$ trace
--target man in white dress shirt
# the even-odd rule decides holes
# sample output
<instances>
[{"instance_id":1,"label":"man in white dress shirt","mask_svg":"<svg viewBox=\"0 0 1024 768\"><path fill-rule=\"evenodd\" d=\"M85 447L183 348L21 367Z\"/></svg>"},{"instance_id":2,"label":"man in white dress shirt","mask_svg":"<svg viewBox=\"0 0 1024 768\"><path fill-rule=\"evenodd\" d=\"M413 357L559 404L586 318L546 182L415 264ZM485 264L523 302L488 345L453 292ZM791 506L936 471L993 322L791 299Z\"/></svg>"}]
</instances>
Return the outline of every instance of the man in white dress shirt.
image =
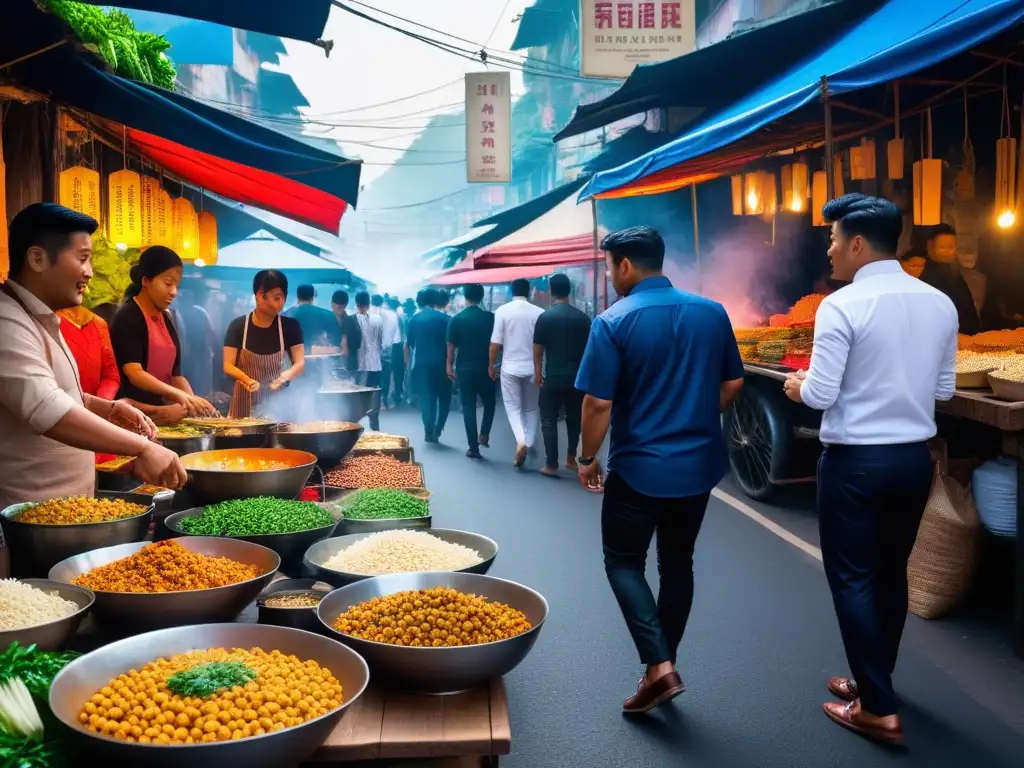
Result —
<instances>
[{"instance_id":1,"label":"man in white dress shirt","mask_svg":"<svg viewBox=\"0 0 1024 768\"><path fill-rule=\"evenodd\" d=\"M905 273L896 257L903 222L898 207L886 199L849 194L829 202L823 209L824 220L832 222L830 256L835 280L853 281L824 300L817 313L810 370L791 375L784 384L788 398L824 412L820 433L824 446L817 472L821 552L852 676L830 678L827 689L845 703L829 702L823 706L828 717L840 725L869 738L891 744L902 743L903 736L891 676L895 666L908 605L907 564L930 492L933 469L927 443L936 433L935 400L948 400L954 395L958 321L955 305L941 292Z\"/></svg>"},{"instance_id":2,"label":"man in white dress shirt","mask_svg":"<svg viewBox=\"0 0 1024 768\"><path fill-rule=\"evenodd\" d=\"M514 466L522 468L529 450L535 443L539 425L539 389L534 382L533 340L536 323L543 310L529 302L530 285L527 279L517 279L511 283L512 300L495 311L494 328L491 336L489 373L493 380L498 380L497 359L501 354L500 383L505 410L517 443Z\"/></svg>"},{"instance_id":3,"label":"man in white dress shirt","mask_svg":"<svg viewBox=\"0 0 1024 768\"><path fill-rule=\"evenodd\" d=\"M358 292L355 298L357 311L356 316L362 339L358 354L359 383L364 386L378 388L367 416L371 431L378 431L381 402L379 389L381 382L383 343L383 320L379 314L370 312L370 295L366 292Z\"/></svg>"}]
</instances>

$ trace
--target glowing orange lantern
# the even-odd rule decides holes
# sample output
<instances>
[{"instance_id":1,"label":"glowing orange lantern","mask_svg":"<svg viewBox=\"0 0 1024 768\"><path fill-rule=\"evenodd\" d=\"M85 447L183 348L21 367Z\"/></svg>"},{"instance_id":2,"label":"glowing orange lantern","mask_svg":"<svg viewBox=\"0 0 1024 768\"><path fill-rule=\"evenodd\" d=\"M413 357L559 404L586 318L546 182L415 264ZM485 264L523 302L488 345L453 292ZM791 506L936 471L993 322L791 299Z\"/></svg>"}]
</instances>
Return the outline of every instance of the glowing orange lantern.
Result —
<instances>
[{"instance_id":1,"label":"glowing orange lantern","mask_svg":"<svg viewBox=\"0 0 1024 768\"><path fill-rule=\"evenodd\" d=\"M174 201L173 217L175 250L184 261L194 261L199 253L198 232L198 217L191 202L185 198L179 198Z\"/></svg>"},{"instance_id":2,"label":"glowing orange lantern","mask_svg":"<svg viewBox=\"0 0 1024 768\"><path fill-rule=\"evenodd\" d=\"M122 170L111 174L109 178L109 189L108 204L110 240L116 244L122 244L130 248L139 248L142 244L141 197L141 179L138 173L128 170Z\"/></svg>"},{"instance_id":3,"label":"glowing orange lantern","mask_svg":"<svg viewBox=\"0 0 1024 768\"><path fill-rule=\"evenodd\" d=\"M75 166L61 172L59 178L59 200L60 204L89 216L98 221L101 215L100 210L100 177L97 171L81 166Z\"/></svg>"},{"instance_id":4,"label":"glowing orange lantern","mask_svg":"<svg viewBox=\"0 0 1024 768\"><path fill-rule=\"evenodd\" d=\"M141 227L142 231L141 242L142 248L155 244L153 223L157 202L159 198L160 189L158 181L150 177L142 177L141 182L140 204L141 216Z\"/></svg>"},{"instance_id":5,"label":"glowing orange lantern","mask_svg":"<svg viewBox=\"0 0 1024 768\"><path fill-rule=\"evenodd\" d=\"M218 243L217 222L214 214L204 211L198 215L198 255L195 261L197 266L212 266L216 264L218 253Z\"/></svg>"},{"instance_id":6,"label":"glowing orange lantern","mask_svg":"<svg viewBox=\"0 0 1024 768\"><path fill-rule=\"evenodd\" d=\"M173 237L173 202L168 192L162 189L158 189L152 206L151 213L152 244L172 248L176 247Z\"/></svg>"}]
</instances>

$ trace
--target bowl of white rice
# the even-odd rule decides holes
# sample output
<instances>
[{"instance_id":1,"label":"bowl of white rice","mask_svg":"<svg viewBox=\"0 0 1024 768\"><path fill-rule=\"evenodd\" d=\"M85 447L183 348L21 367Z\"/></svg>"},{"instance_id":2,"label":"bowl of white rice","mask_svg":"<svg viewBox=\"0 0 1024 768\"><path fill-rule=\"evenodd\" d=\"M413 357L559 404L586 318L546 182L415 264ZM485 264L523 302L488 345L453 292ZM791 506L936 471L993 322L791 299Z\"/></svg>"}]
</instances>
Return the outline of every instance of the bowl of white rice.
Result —
<instances>
[{"instance_id":1,"label":"bowl of white rice","mask_svg":"<svg viewBox=\"0 0 1024 768\"><path fill-rule=\"evenodd\" d=\"M0 579L0 648L7 648L13 641L24 647L35 644L40 650L49 651L65 650L70 644L82 621L91 609L95 599L94 593L88 589L45 579Z\"/></svg>"},{"instance_id":2,"label":"bowl of white rice","mask_svg":"<svg viewBox=\"0 0 1024 768\"><path fill-rule=\"evenodd\" d=\"M370 577L397 573L446 571L486 574L497 556L499 546L491 539L482 535L466 531L433 528L420 530L400 529L360 534L353 534L322 540L313 544L305 553L304 569L314 577L338 588Z\"/></svg>"}]
</instances>

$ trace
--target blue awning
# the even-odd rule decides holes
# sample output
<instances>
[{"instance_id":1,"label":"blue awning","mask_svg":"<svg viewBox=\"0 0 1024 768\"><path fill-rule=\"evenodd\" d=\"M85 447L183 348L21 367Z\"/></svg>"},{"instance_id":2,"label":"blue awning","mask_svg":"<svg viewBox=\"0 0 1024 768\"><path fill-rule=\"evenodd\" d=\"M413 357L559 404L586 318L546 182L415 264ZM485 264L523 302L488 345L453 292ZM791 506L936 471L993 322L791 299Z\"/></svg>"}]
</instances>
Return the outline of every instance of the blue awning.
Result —
<instances>
[{"instance_id":1,"label":"blue awning","mask_svg":"<svg viewBox=\"0 0 1024 768\"><path fill-rule=\"evenodd\" d=\"M705 155L745 137L819 98L821 77L827 77L830 94L837 95L883 83L920 71L968 50L1024 21L1024 0L892 0L837 38L829 48L810 56L754 92L708 118L686 134L626 164L595 175L581 193L581 199L614 190L668 168Z\"/></svg>"},{"instance_id":2,"label":"blue awning","mask_svg":"<svg viewBox=\"0 0 1024 768\"><path fill-rule=\"evenodd\" d=\"M512 50L520 50L532 47L546 46L561 38L570 26L575 24L574 13L578 12L578 3L573 0L539 0L532 7L525 8L518 23L516 35L510 48Z\"/></svg>"},{"instance_id":3,"label":"blue awning","mask_svg":"<svg viewBox=\"0 0 1024 768\"><path fill-rule=\"evenodd\" d=\"M322 37L331 7L332 0L116 0L82 0L89 4L155 12L212 22L232 27L314 43Z\"/></svg>"},{"instance_id":4,"label":"blue awning","mask_svg":"<svg viewBox=\"0 0 1024 768\"><path fill-rule=\"evenodd\" d=\"M638 66L619 89L605 99L578 107L571 120L555 137L556 141L608 125L635 114L658 108L683 107L716 111L763 86L773 77L828 46L838 36L881 4L885 0L843 0L809 11L784 17L683 56L655 64Z\"/></svg>"}]
</instances>

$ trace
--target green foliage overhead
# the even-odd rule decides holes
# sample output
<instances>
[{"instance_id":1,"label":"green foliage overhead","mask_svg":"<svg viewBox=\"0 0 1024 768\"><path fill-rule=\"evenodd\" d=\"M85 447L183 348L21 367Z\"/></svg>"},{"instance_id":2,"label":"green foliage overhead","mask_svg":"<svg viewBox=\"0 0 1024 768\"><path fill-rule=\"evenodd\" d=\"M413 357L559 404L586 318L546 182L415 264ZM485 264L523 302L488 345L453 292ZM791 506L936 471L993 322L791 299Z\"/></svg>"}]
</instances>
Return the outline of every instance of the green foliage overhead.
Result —
<instances>
[{"instance_id":1,"label":"green foliage overhead","mask_svg":"<svg viewBox=\"0 0 1024 768\"><path fill-rule=\"evenodd\" d=\"M69 0L42 0L43 4L52 12L66 21L83 43L91 47L110 64L115 73L123 77L173 90L176 74L175 69L165 53L171 46L163 36L139 31L130 17L122 11L114 10L107 11L95 6Z\"/></svg>"},{"instance_id":2,"label":"green foliage overhead","mask_svg":"<svg viewBox=\"0 0 1024 768\"><path fill-rule=\"evenodd\" d=\"M128 249L123 256L118 253L114 245L98 232L93 237L93 254L92 258L93 278L89 281L88 291L84 298L84 302L87 308L93 308L105 303L119 304L131 282L129 274L132 266L138 262L141 253L139 249Z\"/></svg>"}]
</instances>

